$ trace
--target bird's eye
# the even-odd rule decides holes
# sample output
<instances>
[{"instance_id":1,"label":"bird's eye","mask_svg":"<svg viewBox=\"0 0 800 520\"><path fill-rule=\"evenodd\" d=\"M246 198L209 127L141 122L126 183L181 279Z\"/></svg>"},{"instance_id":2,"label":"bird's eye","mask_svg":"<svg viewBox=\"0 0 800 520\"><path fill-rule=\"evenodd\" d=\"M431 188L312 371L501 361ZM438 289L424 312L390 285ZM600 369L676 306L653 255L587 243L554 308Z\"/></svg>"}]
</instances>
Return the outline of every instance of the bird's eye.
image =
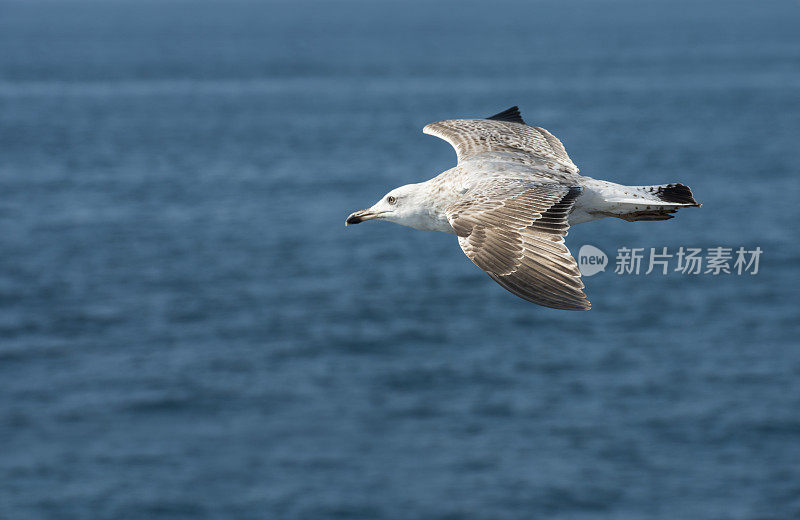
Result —
<instances>
[{"instance_id":1,"label":"bird's eye","mask_svg":"<svg viewBox=\"0 0 800 520\"><path fill-rule=\"evenodd\" d=\"M397 200L396 197L392 196L388 196L387 199L386 199L389 204L395 204Z\"/></svg>"}]
</instances>

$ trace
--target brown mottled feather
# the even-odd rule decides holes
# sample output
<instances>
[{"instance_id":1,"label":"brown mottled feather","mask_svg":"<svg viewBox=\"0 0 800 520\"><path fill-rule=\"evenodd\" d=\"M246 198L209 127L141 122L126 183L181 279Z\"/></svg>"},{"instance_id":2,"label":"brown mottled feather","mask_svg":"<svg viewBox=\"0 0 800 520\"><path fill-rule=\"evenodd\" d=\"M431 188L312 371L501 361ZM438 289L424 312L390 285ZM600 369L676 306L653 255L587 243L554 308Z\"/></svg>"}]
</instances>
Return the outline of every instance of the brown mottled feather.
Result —
<instances>
[{"instance_id":1,"label":"brown mottled feather","mask_svg":"<svg viewBox=\"0 0 800 520\"><path fill-rule=\"evenodd\" d=\"M459 238L459 243L467 256L502 286L516 295L534 303L559 309L588 310L591 306L584 293L577 264L563 243L569 227L567 217L582 188L520 179L495 180L479 184L464 195L465 199L447 208L448 219Z\"/></svg>"},{"instance_id":2,"label":"brown mottled feather","mask_svg":"<svg viewBox=\"0 0 800 520\"><path fill-rule=\"evenodd\" d=\"M563 170L572 173L578 173L578 168L570 159L561 142L549 132L543 128L512 122L481 119L457 119L435 122L424 127L423 132L443 139L451 144L456 150L459 163L485 152L516 152L523 153L558 163Z\"/></svg>"}]
</instances>

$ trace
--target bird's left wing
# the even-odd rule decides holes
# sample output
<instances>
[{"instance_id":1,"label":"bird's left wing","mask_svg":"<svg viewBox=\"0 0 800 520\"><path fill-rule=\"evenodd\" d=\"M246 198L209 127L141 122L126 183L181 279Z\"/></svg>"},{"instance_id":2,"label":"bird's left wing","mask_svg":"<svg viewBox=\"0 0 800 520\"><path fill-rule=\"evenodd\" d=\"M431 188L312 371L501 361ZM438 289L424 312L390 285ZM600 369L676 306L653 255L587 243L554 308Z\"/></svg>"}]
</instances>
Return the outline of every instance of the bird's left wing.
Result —
<instances>
[{"instance_id":1,"label":"bird's left wing","mask_svg":"<svg viewBox=\"0 0 800 520\"><path fill-rule=\"evenodd\" d=\"M577 264L563 242L569 226L567 216L583 188L514 179L496 180L480 183L465 194L465 199L447 208L448 220L457 234L460 246L467 256L501 286L523 299L548 307L571 310L588 310L591 306L585 295Z\"/></svg>"},{"instance_id":2,"label":"bird's left wing","mask_svg":"<svg viewBox=\"0 0 800 520\"><path fill-rule=\"evenodd\" d=\"M516 106L486 119L458 119L441 121L429 124L422 129L425 134L433 135L445 140L455 148L459 163L482 153L499 151L520 153L553 162L553 166L567 173L578 174L579 170L569 157L561 141L544 128L526 125Z\"/></svg>"}]
</instances>

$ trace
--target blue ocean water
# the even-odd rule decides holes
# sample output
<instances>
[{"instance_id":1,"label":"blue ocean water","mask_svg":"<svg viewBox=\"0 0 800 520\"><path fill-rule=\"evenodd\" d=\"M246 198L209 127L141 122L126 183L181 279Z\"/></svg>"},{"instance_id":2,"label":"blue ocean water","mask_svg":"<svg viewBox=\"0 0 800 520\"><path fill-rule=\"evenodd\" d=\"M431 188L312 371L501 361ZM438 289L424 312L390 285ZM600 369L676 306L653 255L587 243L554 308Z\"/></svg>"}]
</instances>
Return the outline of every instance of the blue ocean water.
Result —
<instances>
[{"instance_id":1,"label":"blue ocean water","mask_svg":"<svg viewBox=\"0 0 800 520\"><path fill-rule=\"evenodd\" d=\"M626 0L555 2L327 2L0 1L0 519L110 518L441 519L800 519L800 307L798 301L800 162L800 5L796 2L636 2ZM518 103L525 118L557 134L584 174L628 184L687 183L703 205L666 222L601 221L574 227L566 241L573 251L589 243L610 254L625 247L762 247L758 275L616 275L610 269L585 280L593 311L577 314L534 306L504 291L468 261L453 237L374 222L344 229L344 219L397 185L424 180L454 165L450 146L419 131L426 123L445 118L486 116Z\"/></svg>"}]
</instances>

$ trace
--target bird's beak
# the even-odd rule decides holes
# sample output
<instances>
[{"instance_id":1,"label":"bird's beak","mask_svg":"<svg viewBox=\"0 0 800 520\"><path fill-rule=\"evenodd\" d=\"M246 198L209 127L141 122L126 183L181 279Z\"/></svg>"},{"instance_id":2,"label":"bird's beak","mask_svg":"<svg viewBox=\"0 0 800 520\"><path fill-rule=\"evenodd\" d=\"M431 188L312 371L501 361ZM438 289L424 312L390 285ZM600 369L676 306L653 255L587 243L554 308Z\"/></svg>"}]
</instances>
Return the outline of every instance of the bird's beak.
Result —
<instances>
[{"instance_id":1,"label":"bird's beak","mask_svg":"<svg viewBox=\"0 0 800 520\"><path fill-rule=\"evenodd\" d=\"M374 219L379 218L379 216L385 213L388 213L388 211L381 211L375 212L370 209L365 209L352 213L346 220L345 225L357 224L365 221Z\"/></svg>"}]
</instances>

